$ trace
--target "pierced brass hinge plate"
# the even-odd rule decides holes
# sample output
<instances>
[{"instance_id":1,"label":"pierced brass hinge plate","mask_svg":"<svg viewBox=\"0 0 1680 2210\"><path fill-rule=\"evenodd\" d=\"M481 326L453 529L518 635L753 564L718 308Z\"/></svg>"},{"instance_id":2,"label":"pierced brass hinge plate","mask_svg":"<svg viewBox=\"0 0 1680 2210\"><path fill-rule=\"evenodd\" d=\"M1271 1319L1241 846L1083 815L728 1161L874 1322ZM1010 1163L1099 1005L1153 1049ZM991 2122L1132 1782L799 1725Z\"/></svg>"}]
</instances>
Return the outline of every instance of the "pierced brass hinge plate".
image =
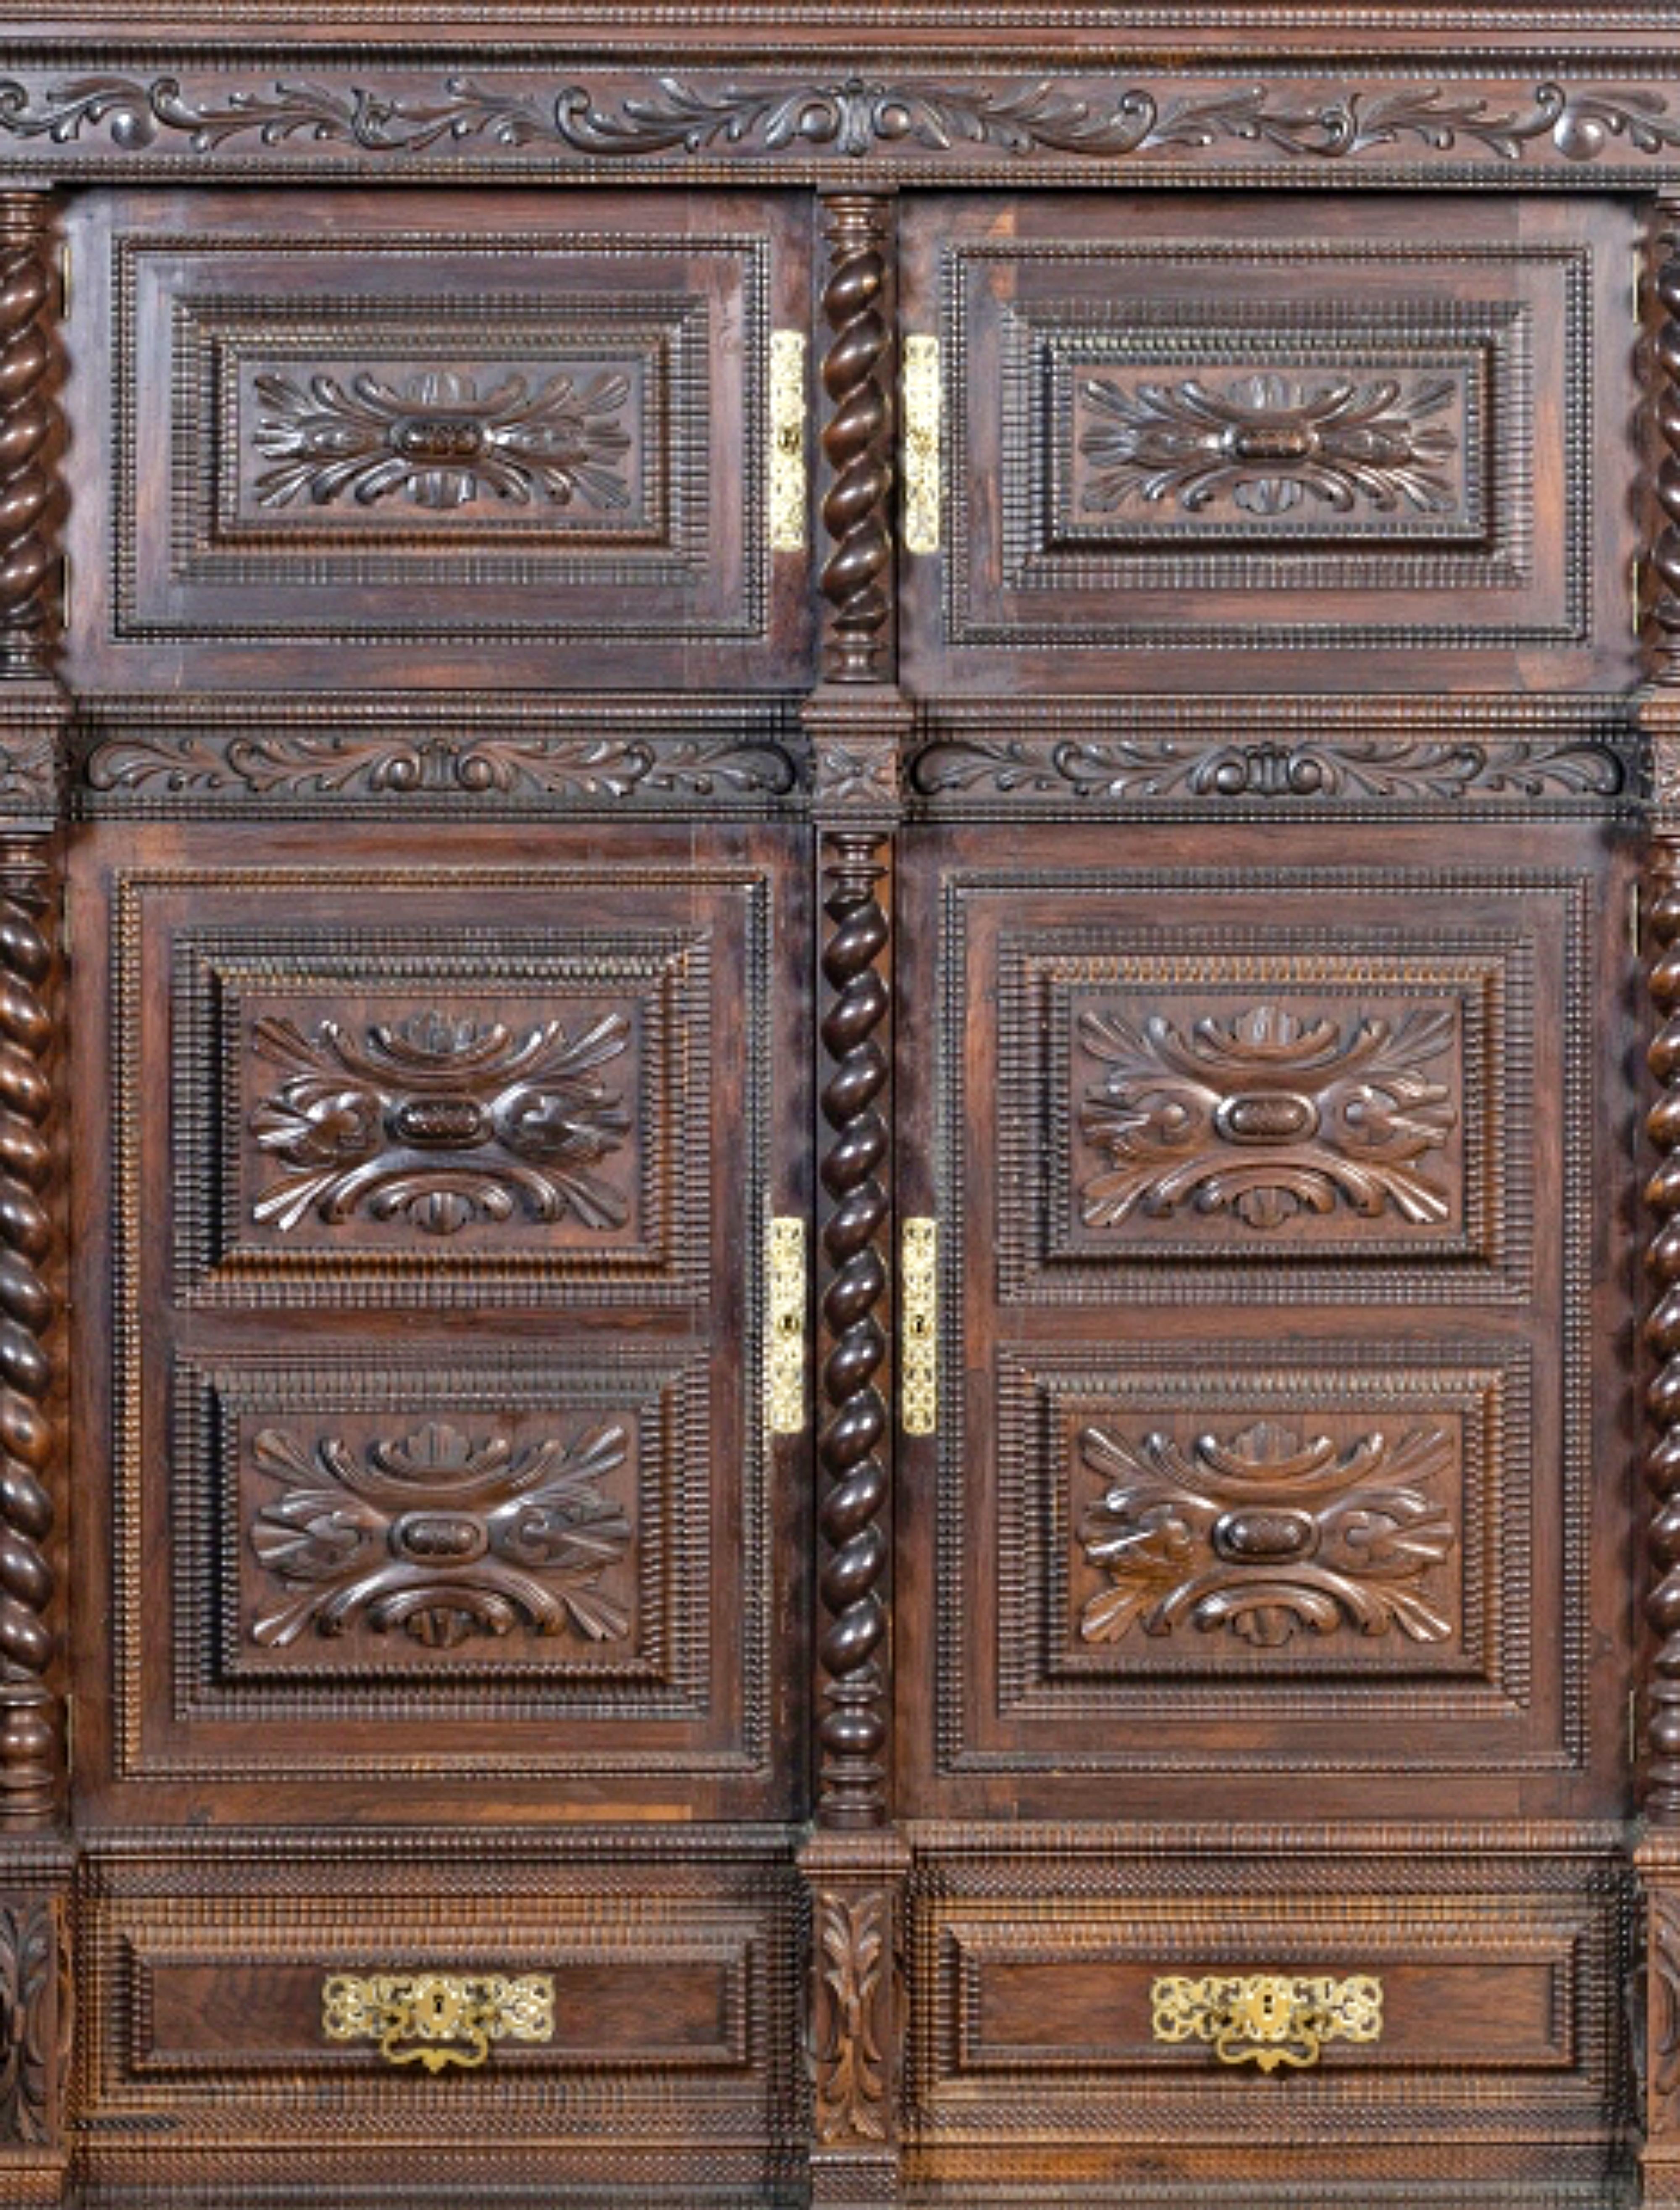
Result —
<instances>
[{"instance_id":1,"label":"pierced brass hinge plate","mask_svg":"<svg viewBox=\"0 0 1680 2210\"><path fill-rule=\"evenodd\" d=\"M770 389L771 438L768 468L769 537L772 552L804 551L807 544L808 490L807 450L808 413L807 376L807 335L801 330L787 329L772 331L771 341Z\"/></svg>"},{"instance_id":2,"label":"pierced brass hinge plate","mask_svg":"<svg viewBox=\"0 0 1680 2210\"><path fill-rule=\"evenodd\" d=\"M903 340L901 373L903 510L903 546L912 555L938 554L942 543L943 397L940 340L934 335L912 334Z\"/></svg>"}]
</instances>

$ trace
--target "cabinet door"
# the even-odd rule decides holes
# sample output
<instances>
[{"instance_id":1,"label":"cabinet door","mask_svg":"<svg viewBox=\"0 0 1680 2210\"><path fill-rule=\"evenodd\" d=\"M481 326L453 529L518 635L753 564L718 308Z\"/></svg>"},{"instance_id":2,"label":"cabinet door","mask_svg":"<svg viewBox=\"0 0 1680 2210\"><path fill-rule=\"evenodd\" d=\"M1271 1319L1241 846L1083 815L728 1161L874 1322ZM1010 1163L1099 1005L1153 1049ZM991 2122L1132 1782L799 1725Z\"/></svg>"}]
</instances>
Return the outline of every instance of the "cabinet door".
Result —
<instances>
[{"instance_id":1,"label":"cabinet door","mask_svg":"<svg viewBox=\"0 0 1680 2210\"><path fill-rule=\"evenodd\" d=\"M773 331L808 323L807 211L792 197L724 194L323 193L304 206L249 192L90 194L69 219L77 285L70 329L70 545L77 581L67 673L80 691L155 683L287 688L365 683L767 689L796 687L808 672L805 553L771 543L803 532L797 466L790 527L771 533Z\"/></svg>"},{"instance_id":2,"label":"cabinet door","mask_svg":"<svg viewBox=\"0 0 1680 2210\"><path fill-rule=\"evenodd\" d=\"M918 835L901 896L900 1108L908 1114L903 1209L937 1215L944 1253L940 1432L904 1449L898 1658L909 1796L920 1815L1010 1808L1051 1817L1601 1814L1622 1809L1628 1621L1621 1583L1631 1519L1618 1418L1628 1385L1608 1347L1627 1340L1630 1267L1617 1253L1629 1104L1615 1043L1620 864L1596 825L1505 825L1494 863L1481 834L1447 826L1323 829L1042 827L1030 854L1013 831L982 826Z\"/></svg>"},{"instance_id":3,"label":"cabinet door","mask_svg":"<svg viewBox=\"0 0 1680 2210\"><path fill-rule=\"evenodd\" d=\"M917 200L905 223L904 327L942 346L946 509L941 553L908 559L901 628L906 682L919 693L1341 688L1355 652L1360 685L1376 690L1575 688L1637 680L1624 581L1636 547L1624 498L1636 404L1628 349L1593 343L1593 331L1625 321L1634 218L1618 203L1349 196L1340 202L1279 194L1259 197L1076 196Z\"/></svg>"},{"instance_id":4,"label":"cabinet door","mask_svg":"<svg viewBox=\"0 0 1680 2210\"><path fill-rule=\"evenodd\" d=\"M799 1802L804 1444L769 1439L764 1416L766 1216L801 1211L807 1039L795 976L804 942L798 834L718 824L698 854L687 830L453 830L445 860L410 836L353 829L325 852L317 830L95 830L77 851L81 1157L88 1162L80 1291L87 1374L82 1448L100 1472L80 1514L83 1811L272 1819L788 1814Z\"/></svg>"}]
</instances>

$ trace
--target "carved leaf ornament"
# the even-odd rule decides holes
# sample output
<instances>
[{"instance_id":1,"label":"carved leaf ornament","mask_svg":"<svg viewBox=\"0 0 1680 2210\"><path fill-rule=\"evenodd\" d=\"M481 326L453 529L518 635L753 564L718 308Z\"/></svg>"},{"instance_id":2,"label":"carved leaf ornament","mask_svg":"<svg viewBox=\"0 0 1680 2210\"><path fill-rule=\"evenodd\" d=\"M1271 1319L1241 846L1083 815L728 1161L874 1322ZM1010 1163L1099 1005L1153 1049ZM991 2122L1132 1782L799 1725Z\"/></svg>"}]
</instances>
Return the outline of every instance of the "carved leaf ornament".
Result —
<instances>
[{"instance_id":1,"label":"carved leaf ornament","mask_svg":"<svg viewBox=\"0 0 1680 2210\"><path fill-rule=\"evenodd\" d=\"M1397 379L1314 381L1266 373L1238 379L1220 391L1192 378L1172 384L1145 383L1128 387L1109 378L1088 378L1080 392L1085 409L1097 419L1080 438L1079 449L1095 465L1082 500L1088 511L1112 512L1133 498L1147 504L1175 501L1186 512L1198 513L1228 498L1237 508L1259 517L1284 514L1309 498L1339 513L1363 504L1386 513L1405 504L1425 515L1448 512L1459 503L1455 485L1438 472L1459 450L1452 432L1430 419L1452 403L1457 387L1451 377L1425 377L1408 389Z\"/></svg>"},{"instance_id":2,"label":"carved leaf ornament","mask_svg":"<svg viewBox=\"0 0 1680 2210\"><path fill-rule=\"evenodd\" d=\"M631 1623L625 1606L599 1586L604 1572L624 1559L632 1540L630 1521L599 1484L625 1462L630 1441L624 1426L607 1422L570 1443L550 1440L520 1452L502 1437L474 1438L441 1421L402 1439L375 1441L361 1452L331 1436L308 1446L281 1429L263 1429L251 1444L255 1463L283 1492L255 1514L250 1543L262 1566L292 1592L260 1606L251 1633L261 1647L286 1647L307 1631L339 1637L364 1619L376 1633L402 1630L426 1646L453 1647L474 1635L506 1636L517 1625L547 1637L569 1630L593 1642L623 1639Z\"/></svg>"},{"instance_id":3,"label":"carved leaf ornament","mask_svg":"<svg viewBox=\"0 0 1680 2210\"><path fill-rule=\"evenodd\" d=\"M287 1232L312 1211L326 1225L342 1223L362 1207L378 1222L402 1217L430 1235L454 1235L474 1219L493 1224L512 1217L517 1204L540 1223L571 1216L590 1229L618 1229L630 1216L625 1196L593 1170L622 1146L632 1120L623 1098L595 1071L626 1050L631 1030L624 1014L606 1014L574 1037L555 1019L517 1036L504 1024L451 1018L436 1011L369 1030L360 1042L329 1019L309 1035L287 1018L263 1017L254 1027L257 1055L286 1071L287 1078L252 1110L249 1125L260 1149L281 1170L253 1204L255 1220Z\"/></svg>"},{"instance_id":4,"label":"carved leaf ornament","mask_svg":"<svg viewBox=\"0 0 1680 2210\"><path fill-rule=\"evenodd\" d=\"M583 504L609 511L627 508L631 494L613 468L631 448L632 438L615 419L631 396L627 377L601 373L580 389L572 377L558 373L534 390L516 373L481 395L473 377L439 371L417 375L398 389L365 371L344 383L319 373L303 384L272 373L257 377L255 389L267 411L259 420L255 439L261 452L276 463L256 480L258 501L274 509L307 501L323 507L345 497L365 507L396 494L421 507L442 511L486 495L515 504Z\"/></svg>"},{"instance_id":5,"label":"carved leaf ornament","mask_svg":"<svg viewBox=\"0 0 1680 2210\"><path fill-rule=\"evenodd\" d=\"M1079 1436L1081 1462L1107 1485L1085 1519L1080 1542L1087 1561L1104 1573L1109 1585L1084 1605L1079 1629L1085 1642L1114 1643L1134 1627L1161 1637L1184 1625L1211 1633L1225 1631L1255 1646L1278 1647L1302 1630L1325 1635L1347 1625L1373 1637L1395 1630L1419 1643L1449 1639L1452 1622L1419 1583L1457 1547L1457 1530L1429 1486L1452 1470L1454 1446L1445 1430L1421 1427L1392 1437L1375 1431L1344 1446L1265 1421L1224 1440L1204 1434L1186 1448L1166 1433L1151 1432L1133 1441L1093 1425Z\"/></svg>"},{"instance_id":6,"label":"carved leaf ornament","mask_svg":"<svg viewBox=\"0 0 1680 2210\"><path fill-rule=\"evenodd\" d=\"M1154 1218L1226 1212L1256 1231L1271 1232L1301 1213L1330 1214L1340 1202L1367 1218L1393 1210L1411 1226L1440 1227L1450 1217L1449 1196L1427 1172L1429 1156L1445 1146L1458 1120L1447 1087L1425 1070L1451 1048L1454 1022L1450 1010L1417 1010L1399 1018L1302 1019L1276 1005L1262 1005L1229 1019L1203 1017L1186 1030L1160 1014L1135 1023L1115 1013L1086 1011L1079 1023L1084 1048L1111 1069L1103 1084L1086 1093L1079 1121L1086 1141L1109 1161L1079 1193L1086 1226L1111 1229L1136 1212Z\"/></svg>"}]
</instances>

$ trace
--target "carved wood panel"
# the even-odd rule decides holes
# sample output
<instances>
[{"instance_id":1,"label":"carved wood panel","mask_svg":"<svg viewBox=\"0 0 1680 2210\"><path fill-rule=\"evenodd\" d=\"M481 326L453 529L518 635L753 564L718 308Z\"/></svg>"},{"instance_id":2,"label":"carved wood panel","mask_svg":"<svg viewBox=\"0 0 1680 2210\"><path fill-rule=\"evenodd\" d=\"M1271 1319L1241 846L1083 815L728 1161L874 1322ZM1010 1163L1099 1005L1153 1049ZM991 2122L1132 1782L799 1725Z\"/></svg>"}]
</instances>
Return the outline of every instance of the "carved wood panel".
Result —
<instances>
[{"instance_id":1,"label":"carved wood panel","mask_svg":"<svg viewBox=\"0 0 1680 2210\"><path fill-rule=\"evenodd\" d=\"M1396 201L1331 208L1225 199L1214 207L1061 198L1024 203L1001 232L982 201L920 202L904 235L906 327L940 335L947 410L944 555L906 564L905 678L920 691L1089 691L1109 688L1339 688L1353 648L1367 688L1518 687L1538 667L1569 688L1625 679L1632 655L1613 584L1635 548L1595 474L1632 406L1623 364L1591 347L1595 318L1618 305L1631 234L1614 210L1464 210L1447 246L1431 212Z\"/></svg>"},{"instance_id":2,"label":"carved wood panel","mask_svg":"<svg viewBox=\"0 0 1680 2210\"><path fill-rule=\"evenodd\" d=\"M1333 866L1315 844L1233 828L1212 852L1193 834L1133 828L1119 859L1105 830L1042 828L1026 861L1003 830L952 831L917 850L902 908L900 1108L927 1150L899 1202L940 1218L943 1389L937 1439L904 1446L910 1495L897 1585L901 1730L920 1812L1019 1806L1038 1815L1101 1815L1117 1781L1157 1813L1275 1812L1304 1799L1338 1812L1544 1802L1584 1814L1617 1796L1621 1730L1594 1717L1596 1670L1625 1640L1594 1470L1616 1405L1591 1380L1588 1341L1609 1315L1586 1259L1602 1222L1592 1147L1618 1091L1594 1037L1605 1014L1603 855L1590 831L1519 830L1500 868L1479 868L1474 838L1399 826L1344 840Z\"/></svg>"},{"instance_id":3,"label":"carved wood panel","mask_svg":"<svg viewBox=\"0 0 1680 2210\"><path fill-rule=\"evenodd\" d=\"M740 830L701 860L668 831L610 865L575 833L553 832L538 865L493 835L458 838L447 868L378 833L335 866L277 836L263 865L147 866L142 837L86 851L88 1017L112 1023L99 1236L85 1260L96 1296L111 1266L118 1352L106 1410L115 1476L107 1566L113 1632L81 1652L93 1709L91 1769L164 1804L261 1792L299 1817L359 1799L379 1816L658 1802L765 1810L792 1797L801 1622L786 1609L805 1519L797 1489L773 1482L764 1428L764 1211L792 1209L807 1029L772 950L799 921L786 835Z\"/></svg>"},{"instance_id":4,"label":"carved wood panel","mask_svg":"<svg viewBox=\"0 0 1680 2210\"><path fill-rule=\"evenodd\" d=\"M96 441L108 467L110 510L89 500L76 539L95 601L73 647L74 679L94 688L145 679L164 655L210 683L286 673L289 683L429 678L565 687L645 685L662 673L714 687L771 688L799 679L809 632L797 562L773 556L767 524L771 329L804 318L807 217L785 200L714 201L700 229L668 201L499 201L414 196L361 202L325 227L239 200L95 197L78 209L75 251L88 272L87 317L75 329L76 437ZM108 530L115 558L94 556Z\"/></svg>"}]
</instances>

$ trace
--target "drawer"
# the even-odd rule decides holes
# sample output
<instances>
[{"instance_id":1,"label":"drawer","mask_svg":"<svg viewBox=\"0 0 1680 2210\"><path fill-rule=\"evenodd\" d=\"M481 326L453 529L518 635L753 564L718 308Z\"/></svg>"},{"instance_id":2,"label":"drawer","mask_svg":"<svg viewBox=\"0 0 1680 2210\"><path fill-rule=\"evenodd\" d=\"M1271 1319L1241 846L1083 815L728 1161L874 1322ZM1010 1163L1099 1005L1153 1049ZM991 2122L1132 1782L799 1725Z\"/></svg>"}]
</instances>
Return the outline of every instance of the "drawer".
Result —
<instances>
[{"instance_id":1,"label":"drawer","mask_svg":"<svg viewBox=\"0 0 1680 2210\"><path fill-rule=\"evenodd\" d=\"M564 1852L496 1835L452 1849L423 1840L317 1837L306 1858L247 1839L105 1845L88 1857L79 1957L82 2050L79 2107L91 2153L150 2142L185 2153L212 2146L339 2150L346 2144L471 2142L583 2155L628 2141L654 2158L712 2145L762 2159L792 2135L796 1983L795 1879L779 1845L749 1834L713 1842L690 1836L680 1866L662 1860L657 1845L622 1833ZM408 1982L404 2014L358 2014L354 1984L383 1977ZM472 2015L454 2014L435 1983L466 1982Z\"/></svg>"},{"instance_id":2,"label":"drawer","mask_svg":"<svg viewBox=\"0 0 1680 2210\"><path fill-rule=\"evenodd\" d=\"M1340 2144L1530 2142L1540 2175L1559 2143L1613 2142L1623 2096L1621 1994L1628 1903L1626 1878L1604 1841L1529 1850L1496 1833L1387 1833L1359 1854L1320 1830L1236 1840L1212 1831L1161 1837L1147 1854L1127 1856L1127 1839L1062 1832L1036 1848L986 1857L978 1834L924 1851L912 1912L913 2123L923 2145L1191 2141L1212 2152L1252 2142L1258 2127L1278 2151ZM1231 2036L1227 2057L1184 2024L1204 1984L1260 1978L1343 1984L1329 2031Z\"/></svg>"},{"instance_id":3,"label":"drawer","mask_svg":"<svg viewBox=\"0 0 1680 2210\"><path fill-rule=\"evenodd\" d=\"M807 322L807 212L777 196L710 199L703 217L680 195L542 194L327 196L308 212L242 195L94 195L71 218L78 281L68 400L89 493L70 528L79 596L69 646L76 688L142 685L165 667L193 684L336 685L389 678L406 687L460 679L536 687L789 688L806 673L806 599L801 481L774 473L795 514L771 531L773 331Z\"/></svg>"},{"instance_id":4,"label":"drawer","mask_svg":"<svg viewBox=\"0 0 1680 2210\"><path fill-rule=\"evenodd\" d=\"M1409 202L1363 196L1339 208L1290 199L1056 196L997 210L983 202L919 200L906 222L905 329L940 346L945 504L940 559L926 522L904 583L905 683L917 692L1248 689L1274 679L1281 689L1576 686L1635 679L1625 596L1596 579L1625 577L1635 546L1611 492L1634 405L1629 362L1590 341L1597 318L1625 316L1630 216L1615 204Z\"/></svg>"}]
</instances>

